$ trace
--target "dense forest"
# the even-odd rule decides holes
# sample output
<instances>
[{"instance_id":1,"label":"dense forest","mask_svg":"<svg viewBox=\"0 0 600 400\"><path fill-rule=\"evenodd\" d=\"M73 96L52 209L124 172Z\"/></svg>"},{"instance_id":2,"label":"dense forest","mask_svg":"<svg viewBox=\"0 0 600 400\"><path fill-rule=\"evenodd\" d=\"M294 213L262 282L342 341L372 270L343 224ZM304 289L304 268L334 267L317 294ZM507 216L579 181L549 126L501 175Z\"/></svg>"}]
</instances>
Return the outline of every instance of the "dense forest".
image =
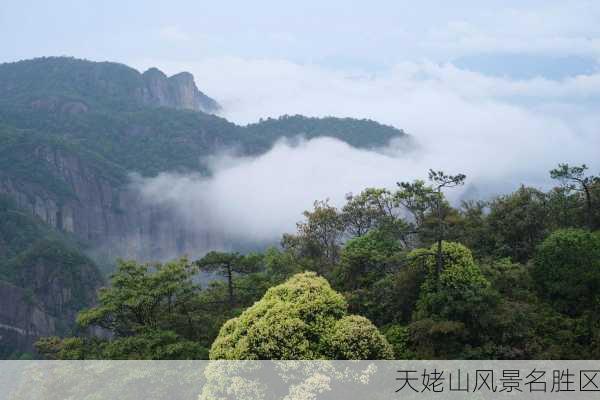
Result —
<instances>
[{"instance_id":1,"label":"dense forest","mask_svg":"<svg viewBox=\"0 0 600 400\"><path fill-rule=\"evenodd\" d=\"M167 209L148 206L130 186L132 173L151 178L163 172L193 173L208 178L211 172L205 158L232 149L243 157L265 154L279 139L333 137L362 150L382 147L399 138L410 152L410 136L401 130L364 119L286 116L241 126L215 115L221 105L198 90L190 73L181 73L168 77L154 67L143 73L121 64L51 57L0 65L0 358L97 359L550 359L600 357L600 178L585 167L563 164L548 173L557 185L548 191L524 186L512 193L481 201L448 202L447 195L469 181L465 175L430 171L428 181L399 182L394 189L371 188L349 196L339 209L326 200L318 200L297 225L297 231L283 235L279 244L259 252L206 252L197 249L226 247L213 232L191 229ZM183 256L166 262L144 262L151 259L166 259L165 254ZM125 255L115 268L114 258Z\"/></svg>"},{"instance_id":2,"label":"dense forest","mask_svg":"<svg viewBox=\"0 0 600 400\"><path fill-rule=\"evenodd\" d=\"M257 156L269 151L279 139L334 137L358 148L381 147L394 138L409 138L402 130L373 121L348 118L311 118L298 115L264 119L248 126L236 125L214 114L220 110L220 105L197 88L192 75L184 72L168 77L154 67L142 73L125 65L111 62L95 62L67 57L45 57L0 65L0 311L0 358L30 357L34 351L33 342L43 336L72 334L76 312L95 304L96 290L106 283L107 274L114 271L116 257L144 260L164 260L168 254L202 253L206 247L220 248L227 239L209 230L199 233L197 227L186 227L166 208L148 207L130 185L132 173L145 177L153 177L163 172L196 174L207 177L212 174L205 160L223 151L233 151L241 156Z\"/></svg>"},{"instance_id":3,"label":"dense forest","mask_svg":"<svg viewBox=\"0 0 600 400\"><path fill-rule=\"evenodd\" d=\"M260 154L269 150L277 140L301 135L308 139L323 136L335 137L357 147L367 148L386 145L392 137L407 136L401 130L372 121L347 118L311 118L298 115L264 119L257 123L240 126L200 109L188 109L177 104L154 104L145 102L148 89L142 86L146 75L122 64L105 62L99 63L65 57L48 57L0 65L0 158L3 168L10 168L6 173L12 172L14 160L32 147L32 143L44 143L81 155L86 161L90 159L101 169L116 179L126 172L137 172L145 176L152 176L164 171L209 171L198 161L202 157L233 148L243 155ZM26 162L20 157L20 164Z\"/></svg>"},{"instance_id":4,"label":"dense forest","mask_svg":"<svg viewBox=\"0 0 600 400\"><path fill-rule=\"evenodd\" d=\"M557 184L549 192L523 186L514 192L485 201L469 201L453 207L446 199L446 194L464 184L468 177L431 170L428 181L399 182L395 190L374 188L349 196L341 209L319 200L297 225L297 232L284 235L280 246L249 254L212 252L197 260L181 259L155 265L122 260L107 286L99 291L96 305L81 311L77 318L78 334L68 338L48 337L37 341L36 348L43 357L53 359L397 359L590 359L600 357L600 177L589 174L586 166L560 165L549 173ZM199 271L210 271L222 277L205 286L194 280Z\"/></svg>"},{"instance_id":5,"label":"dense forest","mask_svg":"<svg viewBox=\"0 0 600 400\"><path fill-rule=\"evenodd\" d=\"M338 1L258 2L38 1L0 0L0 396L0 400L49 400L402 399L589 399L588 392L600 391L600 1L494 1L344 2Z\"/></svg>"}]
</instances>

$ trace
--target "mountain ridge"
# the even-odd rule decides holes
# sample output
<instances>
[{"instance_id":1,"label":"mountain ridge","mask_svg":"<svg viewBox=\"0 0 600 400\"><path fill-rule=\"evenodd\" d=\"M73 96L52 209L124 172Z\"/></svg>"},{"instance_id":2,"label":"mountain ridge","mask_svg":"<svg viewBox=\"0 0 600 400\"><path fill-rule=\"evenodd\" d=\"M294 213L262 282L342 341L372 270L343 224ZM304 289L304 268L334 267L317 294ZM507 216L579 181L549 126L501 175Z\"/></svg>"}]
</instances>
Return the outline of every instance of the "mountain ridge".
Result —
<instances>
[{"instance_id":1,"label":"mountain ridge","mask_svg":"<svg viewBox=\"0 0 600 400\"><path fill-rule=\"evenodd\" d=\"M150 69L142 74L123 64L87 61L61 57L50 57L0 65L0 192L12 196L19 207L35 215L56 229L68 232L98 247L118 247L118 251L108 251L111 257L120 256L147 259L163 258L168 255L191 253L207 246L198 245L197 227L181 228L187 225L165 210L152 209L141 203L140 195L128 189L129 173L137 173L143 176L155 176L162 172L192 172L209 175L209 168L202 160L223 150L234 148L243 156L255 156L265 153L280 139L302 136L308 139L325 136L333 137L359 148L382 147L395 137L408 138L402 130L371 121L346 118L311 118L298 115L267 119L244 126L234 124L221 117L197 110L155 105L160 99L139 103L139 98L134 96L144 78L162 86L171 79L193 83L192 75L184 72L168 78L158 69ZM67 99L61 107L43 107L39 97ZM211 232L204 232L202 241L218 246L221 240L214 238ZM85 106L75 106L79 101ZM64 104L71 104L65 111Z\"/></svg>"},{"instance_id":2,"label":"mountain ridge","mask_svg":"<svg viewBox=\"0 0 600 400\"><path fill-rule=\"evenodd\" d=\"M211 173L202 160L223 150L234 148L243 156L257 156L266 152L280 139L302 136L308 139L326 136L333 137L359 148L381 147L394 138L408 138L404 131L368 120L345 118L311 118L298 115L267 119L242 127L208 112L191 75L185 72L168 77L158 69L150 69L142 73L122 64L93 62L62 57L50 57L0 65L0 220L0 347L0 354L7 356L31 351L36 337L63 334L74 328L74 317L78 310L91 304L95 290L103 284L99 270L109 273L117 256L144 261L162 260L182 255L199 256L209 249L226 249L229 240L211 224L193 225L168 207L146 204L141 194L129 185L131 172L147 177L166 172L192 172L206 176ZM54 283L47 287L39 279Z\"/></svg>"},{"instance_id":3,"label":"mountain ridge","mask_svg":"<svg viewBox=\"0 0 600 400\"><path fill-rule=\"evenodd\" d=\"M143 73L123 64L105 61L100 62L78 59L71 57L41 57L32 59L0 64L0 96L9 97L27 90L28 94L22 100L29 103L32 107L76 114L86 112L93 107L117 105L128 108L148 106L153 107L166 107L214 113L222 109L217 101L209 97L197 88L192 74L188 72L181 72L169 77L154 66Z\"/></svg>"}]
</instances>

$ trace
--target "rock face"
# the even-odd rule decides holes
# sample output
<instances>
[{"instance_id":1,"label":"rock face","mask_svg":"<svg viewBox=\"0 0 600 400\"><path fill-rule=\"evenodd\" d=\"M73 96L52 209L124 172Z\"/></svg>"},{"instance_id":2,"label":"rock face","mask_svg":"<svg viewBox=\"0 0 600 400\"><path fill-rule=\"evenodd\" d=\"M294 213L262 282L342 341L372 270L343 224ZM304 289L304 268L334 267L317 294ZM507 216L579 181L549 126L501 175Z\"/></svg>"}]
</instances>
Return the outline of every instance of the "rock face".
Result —
<instances>
[{"instance_id":1,"label":"rock face","mask_svg":"<svg viewBox=\"0 0 600 400\"><path fill-rule=\"evenodd\" d=\"M101 275L91 260L72 249L65 247L61 242L49 240L40 240L15 260L15 275L10 282L0 280L0 356L6 356L15 351L26 352L33 352L33 344L40 336L63 335L70 333L78 311L95 303L97 291L103 282Z\"/></svg>"},{"instance_id":2,"label":"rock face","mask_svg":"<svg viewBox=\"0 0 600 400\"><path fill-rule=\"evenodd\" d=\"M199 91L191 74L184 72L168 77L158 69L152 68L143 73L122 64L107 62L94 62L66 57L49 57L0 65L0 196L0 212L11 210L0 215L0 355L12 354L11 350L30 351L34 340L40 336L60 335L72 328L77 310L90 306L101 283L90 259L49 244L39 246L33 254L27 249L42 238L59 238L67 244L77 243L78 251L84 248L96 263L108 267L118 257L140 261L162 261L185 255L195 259L209 250L225 250L229 247L222 229L212 215L197 215L193 221L184 218L168 204L150 201L131 182L126 173L135 172L145 177L156 176L162 172L209 173L200 160L224 149L237 148L245 155L255 155L267 151L279 138L300 135L307 137L333 136L359 147L379 146L404 132L374 122L332 118L320 119L293 116L242 127L210 114L221 109L217 102ZM24 219L10 219L21 214L28 218L35 229L28 229ZM192 204L198 214L203 214L203 204ZM10 199L11 207L2 208L4 196ZM33 235L41 225L44 234Z\"/></svg>"},{"instance_id":3,"label":"rock face","mask_svg":"<svg viewBox=\"0 0 600 400\"><path fill-rule=\"evenodd\" d=\"M198 90L194 81L193 75L187 72L184 72L168 77L162 72L156 68L152 68L143 73L143 77L146 87L143 92L142 99L143 103L147 105L167 107L200 111L211 113L217 112L220 108L219 104L214 100Z\"/></svg>"},{"instance_id":4,"label":"rock face","mask_svg":"<svg viewBox=\"0 0 600 400\"><path fill-rule=\"evenodd\" d=\"M93 255L112 260L118 257L146 261L159 261L183 255L198 256L204 253L207 249L223 248L223 239L218 231L191 225L169 208L145 204L138 190L125 184L116 185L84 161L78 155L40 145L32 155L34 162L42 163L45 167L56 179L65 183L73 194L69 196L60 196L35 183L22 181L0 174L0 192L12 196L19 207L40 218L45 222L60 231L71 233L83 241L91 245Z\"/></svg>"},{"instance_id":5,"label":"rock face","mask_svg":"<svg viewBox=\"0 0 600 400\"><path fill-rule=\"evenodd\" d=\"M33 349L33 344L37 338L54 334L56 331L56 319L47 313L38 305L32 302L30 293L24 289L0 280L0 354L5 353L9 353L15 350L26 352L31 352Z\"/></svg>"}]
</instances>

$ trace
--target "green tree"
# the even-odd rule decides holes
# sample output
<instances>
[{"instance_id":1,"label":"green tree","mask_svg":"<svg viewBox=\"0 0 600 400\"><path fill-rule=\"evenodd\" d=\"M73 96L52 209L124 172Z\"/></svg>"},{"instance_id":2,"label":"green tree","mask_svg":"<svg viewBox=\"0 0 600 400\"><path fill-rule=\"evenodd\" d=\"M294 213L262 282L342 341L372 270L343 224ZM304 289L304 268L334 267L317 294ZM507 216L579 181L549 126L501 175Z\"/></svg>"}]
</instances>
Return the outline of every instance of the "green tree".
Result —
<instances>
[{"instance_id":1,"label":"green tree","mask_svg":"<svg viewBox=\"0 0 600 400\"><path fill-rule=\"evenodd\" d=\"M435 193L434 212L437 218L437 233L436 241L437 245L436 250L436 275L440 275L444 266L442 248L442 243L445 237L445 215L443 211L444 207L444 198L442 190L463 185L467 175L462 174L454 175L448 175L441 171L429 170L429 179L433 184L433 192Z\"/></svg>"},{"instance_id":2,"label":"green tree","mask_svg":"<svg viewBox=\"0 0 600 400\"><path fill-rule=\"evenodd\" d=\"M553 187L546 195L548 203L549 213L549 224L552 230L568 228L574 228L586 226L586 212L581 203L581 193L572 191L565 186ZM592 194L594 193L592 189Z\"/></svg>"},{"instance_id":3,"label":"green tree","mask_svg":"<svg viewBox=\"0 0 600 400\"><path fill-rule=\"evenodd\" d=\"M229 306L233 307L235 303L235 291L234 276L242 274L247 274L258 271L260 267L260 258L252 254L245 256L235 253L228 253L212 251L208 253L201 259L194 263L202 270L210 272L215 272L225 277L227 281L228 301Z\"/></svg>"},{"instance_id":4,"label":"green tree","mask_svg":"<svg viewBox=\"0 0 600 400\"><path fill-rule=\"evenodd\" d=\"M346 195L346 203L342 209L342 220L346 231L351 236L362 236L377 225L382 216L381 209L373 200L373 196L371 196L371 190L368 189L357 195L350 194Z\"/></svg>"},{"instance_id":5,"label":"green tree","mask_svg":"<svg viewBox=\"0 0 600 400\"><path fill-rule=\"evenodd\" d=\"M421 287L425 279L425 270L409 265L404 265L395 272L385 275L366 290L354 292L349 301L352 307L352 311L366 316L379 326L398 323L407 324L410 322L418 300L420 295Z\"/></svg>"},{"instance_id":6,"label":"green tree","mask_svg":"<svg viewBox=\"0 0 600 400\"><path fill-rule=\"evenodd\" d=\"M570 315L579 315L585 311L596 310L600 309L600 234L576 229L567 229L553 232L539 247L534 260L533 276L540 290L540 294L554 305L560 311Z\"/></svg>"},{"instance_id":7,"label":"green tree","mask_svg":"<svg viewBox=\"0 0 600 400\"><path fill-rule=\"evenodd\" d=\"M403 248L398 240L393 237L389 232L376 229L370 231L364 235L356 237L348 241L341 252L340 262L336 269L336 280L344 289L354 290L360 287L367 287L371 285L378 279L385 274L391 272L396 269L403 259Z\"/></svg>"},{"instance_id":8,"label":"green tree","mask_svg":"<svg viewBox=\"0 0 600 400\"><path fill-rule=\"evenodd\" d=\"M569 164L559 164L558 168L551 170L550 174L553 179L559 180L568 193L574 191L582 194L584 198L586 219L586 224L589 229L593 229L593 198L592 187L600 181L600 177L590 175L586 176L585 172L588 168L585 164L578 166L569 166Z\"/></svg>"},{"instance_id":9,"label":"green tree","mask_svg":"<svg viewBox=\"0 0 600 400\"><path fill-rule=\"evenodd\" d=\"M432 317L474 323L483 319L487 303L485 300L490 284L476 264L469 249L460 244L451 242L442 242L442 248L445 267L436 283L435 276L437 265L437 255L433 256L428 250L417 249L408 256L416 262L423 262L427 270L427 276L421 288L421 292L416 311L416 318Z\"/></svg>"},{"instance_id":10,"label":"green tree","mask_svg":"<svg viewBox=\"0 0 600 400\"><path fill-rule=\"evenodd\" d=\"M224 324L210 351L210 359L356 359L364 357L385 359L393 357L391 348L385 339L369 321L361 318L346 315L346 303L343 297L332 289L324 278L318 276L314 273L309 272L301 274L297 274L283 284L270 288L262 299L246 310L238 317L230 320ZM353 332L356 337L350 337L347 332Z\"/></svg>"},{"instance_id":11,"label":"green tree","mask_svg":"<svg viewBox=\"0 0 600 400\"><path fill-rule=\"evenodd\" d=\"M356 196L350 194L345 197L347 201L341 211L341 218L344 225L345 232L351 237L365 235L371 230L375 228L392 232L406 245L406 231L409 229L402 219L402 211L394 194L386 189L367 188Z\"/></svg>"},{"instance_id":12,"label":"green tree","mask_svg":"<svg viewBox=\"0 0 600 400\"><path fill-rule=\"evenodd\" d=\"M396 359L415 359L415 353L411 350L410 345L410 336L409 327L398 324L393 324L385 327L384 332L386 338L392 347Z\"/></svg>"},{"instance_id":13,"label":"green tree","mask_svg":"<svg viewBox=\"0 0 600 400\"><path fill-rule=\"evenodd\" d=\"M80 312L77 319L80 328L92 328L109 333L110 339L103 339L99 337L44 338L37 343L38 352L48 358L85 359L85 358L120 359L202 358L207 355L206 346L201 346L206 332L203 304L200 297L201 289L192 279L198 269L185 259L181 259L163 264L141 264L131 261L120 261L118 268L111 278L111 286L100 289L98 297L98 305Z\"/></svg>"},{"instance_id":14,"label":"green tree","mask_svg":"<svg viewBox=\"0 0 600 400\"><path fill-rule=\"evenodd\" d=\"M435 217L435 226L433 233L437 245L435 249L436 263L435 275L439 276L444 268L444 261L442 251L442 243L446 236L446 230L448 223L447 219L449 207L447 205L443 192L446 189L452 188L463 185L466 178L465 174L449 175L441 171L429 170L429 179L432 185L427 185L422 181L417 180L413 183L403 182L398 183L399 189L396 193L397 201L407 209L414 216L417 232L423 234L426 227L426 221L429 215Z\"/></svg>"},{"instance_id":15,"label":"green tree","mask_svg":"<svg viewBox=\"0 0 600 400\"><path fill-rule=\"evenodd\" d=\"M266 250L264 254L264 260L263 260L265 267L264 274L269 277L269 278L273 284L277 284L281 283L296 273L302 272L301 265L297 264L294 256L288 252L271 247Z\"/></svg>"},{"instance_id":16,"label":"green tree","mask_svg":"<svg viewBox=\"0 0 600 400\"><path fill-rule=\"evenodd\" d=\"M342 219L338 210L329 204L327 200L325 201L315 201L313 210L304 212L305 219L307 220L297 223L297 235L284 235L282 244L287 250L292 251L299 257L307 258L313 261L312 265L319 274L323 274L331 269L338 260L342 236L344 231L344 225Z\"/></svg>"},{"instance_id":17,"label":"green tree","mask_svg":"<svg viewBox=\"0 0 600 400\"><path fill-rule=\"evenodd\" d=\"M477 201L463 201L456 217L456 223L449 240L460 242L470 249L476 257L482 257L491 255L494 248L494 242L488 224L487 215L488 203L484 201L479 200Z\"/></svg>"},{"instance_id":18,"label":"green tree","mask_svg":"<svg viewBox=\"0 0 600 400\"><path fill-rule=\"evenodd\" d=\"M184 258L163 264L140 264L133 261L120 261L116 272L111 278L111 286L100 289L98 299L99 305L80 312L77 320L81 327L96 326L109 330L116 335L128 335L147 328L156 329L172 325L174 319L183 319L182 323L190 330L194 330L195 326L178 312L185 316L187 309L200 289L192 280L193 275L197 272L197 268Z\"/></svg>"},{"instance_id":19,"label":"green tree","mask_svg":"<svg viewBox=\"0 0 600 400\"><path fill-rule=\"evenodd\" d=\"M61 339L57 337L43 338L36 343L36 350L47 359L66 360L99 359L122 360L120 359L152 360L207 359L209 350L198 342L185 339L174 332L165 330L145 330L135 335L115 338L109 341L96 338L76 337Z\"/></svg>"},{"instance_id":20,"label":"green tree","mask_svg":"<svg viewBox=\"0 0 600 400\"><path fill-rule=\"evenodd\" d=\"M362 236L355 237L349 240L342 250L340 261L332 273L333 286L342 290L348 302L350 311L367 317L380 325L394 319L407 298L413 292L404 290L408 288L397 279L397 275L406 272L404 267L406 254L403 244L396 238L394 234L382 227L374 229Z\"/></svg>"},{"instance_id":21,"label":"green tree","mask_svg":"<svg viewBox=\"0 0 600 400\"><path fill-rule=\"evenodd\" d=\"M367 318L356 315L350 315L340 318L326 333L323 338L323 353L327 358L339 360L363 360L386 359L393 358L393 351L387 340L379 331Z\"/></svg>"},{"instance_id":22,"label":"green tree","mask_svg":"<svg viewBox=\"0 0 600 400\"><path fill-rule=\"evenodd\" d=\"M458 243L442 242L442 254L445 266L438 278L436 272L437 266L436 243L429 249L416 249L409 256L417 268L426 268L426 276L421 288L419 298L410 328L411 337L422 357L456 357L463 351L466 344L472 347L481 345L485 340L484 333L492 323L495 308L498 299L496 293L475 262L469 249Z\"/></svg>"},{"instance_id":23,"label":"green tree","mask_svg":"<svg viewBox=\"0 0 600 400\"><path fill-rule=\"evenodd\" d=\"M525 263L534 255L536 246L541 242L548 233L549 227L549 209L545 193L535 189L523 186L511 194L498 197L489 203L490 210L487 220L490 235L493 239L493 252L495 256L510 257L515 261Z\"/></svg>"}]
</instances>

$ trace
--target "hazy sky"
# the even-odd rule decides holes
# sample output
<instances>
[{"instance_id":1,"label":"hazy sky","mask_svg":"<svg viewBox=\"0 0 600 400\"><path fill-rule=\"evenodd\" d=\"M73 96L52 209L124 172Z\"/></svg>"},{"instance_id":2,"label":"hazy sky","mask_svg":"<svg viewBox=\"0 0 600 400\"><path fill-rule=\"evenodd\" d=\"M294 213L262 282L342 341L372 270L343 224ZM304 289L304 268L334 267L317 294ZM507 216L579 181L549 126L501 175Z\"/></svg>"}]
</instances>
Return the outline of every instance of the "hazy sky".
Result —
<instances>
[{"instance_id":1,"label":"hazy sky","mask_svg":"<svg viewBox=\"0 0 600 400\"><path fill-rule=\"evenodd\" d=\"M307 0L294 2L257 0L253 1L144 1L140 0L64 1L3 0L0 5L0 58L5 61L48 55L70 55L98 60L111 60L140 65L146 60L187 62L227 56L246 58L286 59L295 63L378 71L402 61L454 61L468 56L469 65L486 69L485 57L516 54L549 57L546 69L554 73L580 72L593 68L600 55L600 5L597 1L508 0L464 1L395 1ZM502 68L494 62L491 70L519 74L518 69L530 71L534 58L526 62L508 63Z\"/></svg>"},{"instance_id":2,"label":"hazy sky","mask_svg":"<svg viewBox=\"0 0 600 400\"><path fill-rule=\"evenodd\" d=\"M393 145L377 152L357 150L333 139L319 139L294 145L281 142L266 154L256 158L215 157L212 178L164 174L155 179L137 182L148 195L148 201L172 204L202 225L209 214L218 220L213 222L247 238L276 239L284 230L291 230L314 200L328 197L339 205L347 192L358 192L368 186L393 187L397 181L423 177L429 168L467 173L468 191L487 194L512 189L522 183L544 188L550 183L548 171L560 162L588 163L596 174L600 171L600 2L596 0L442 1L260 1L55 1L0 0L0 62L50 55L62 55L121 62L142 70L155 65L170 74L186 70L192 72L200 89L218 100L224 107L223 116L241 124L286 114L369 118L404 129L414 137L421 150L408 156Z\"/></svg>"}]
</instances>

